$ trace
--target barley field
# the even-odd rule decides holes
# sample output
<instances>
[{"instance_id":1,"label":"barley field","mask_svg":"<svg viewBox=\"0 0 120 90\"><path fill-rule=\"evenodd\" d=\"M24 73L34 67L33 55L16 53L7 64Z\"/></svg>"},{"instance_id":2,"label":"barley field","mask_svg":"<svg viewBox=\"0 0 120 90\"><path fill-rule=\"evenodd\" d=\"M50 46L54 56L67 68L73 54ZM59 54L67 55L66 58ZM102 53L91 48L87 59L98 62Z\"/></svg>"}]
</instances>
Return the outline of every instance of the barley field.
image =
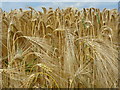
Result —
<instances>
[{"instance_id":1,"label":"barley field","mask_svg":"<svg viewBox=\"0 0 120 90\"><path fill-rule=\"evenodd\" d=\"M1 65L0 74L2 75L0 88L118 88L118 52L120 44L119 45L118 40L120 33L120 28L119 30L120 23L118 23L119 19L119 14L117 9L108 9L104 8L102 11L97 8L83 8L81 11L76 8L69 7L64 9L56 8L55 10L50 7L49 10L42 6L42 11L38 11L31 7L28 6L29 10L23 10L22 8L13 10L6 12L0 9L1 18L1 22L0 20L2 31L0 32L2 51L1 49L2 56L0 59Z\"/></svg>"}]
</instances>

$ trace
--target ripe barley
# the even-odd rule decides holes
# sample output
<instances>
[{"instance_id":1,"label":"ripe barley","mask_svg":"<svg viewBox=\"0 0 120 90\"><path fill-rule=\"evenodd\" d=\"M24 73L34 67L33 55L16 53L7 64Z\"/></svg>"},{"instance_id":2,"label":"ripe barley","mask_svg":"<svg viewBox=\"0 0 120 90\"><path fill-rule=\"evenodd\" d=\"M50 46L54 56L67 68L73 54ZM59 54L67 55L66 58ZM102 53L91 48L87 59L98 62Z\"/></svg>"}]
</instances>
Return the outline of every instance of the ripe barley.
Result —
<instances>
[{"instance_id":1,"label":"ripe barley","mask_svg":"<svg viewBox=\"0 0 120 90\"><path fill-rule=\"evenodd\" d=\"M101 11L95 8L83 8L83 10L79 10L76 8L70 8L62 9L58 8L54 11L51 7L48 10L44 7L42 7L43 11L44 12L38 11L31 7L27 7L31 10L26 11L20 8L19 10L13 10L9 12L2 12L2 56L3 70L7 71L3 73L3 87L16 88L31 88L35 87L40 88L59 88L57 87L64 88L118 88L118 50L119 44L115 44L118 42L118 35L120 31L118 27L119 25L118 21L119 17L118 13L116 9L110 10L106 9L106 8ZM20 49L23 52L19 53Z\"/></svg>"}]
</instances>

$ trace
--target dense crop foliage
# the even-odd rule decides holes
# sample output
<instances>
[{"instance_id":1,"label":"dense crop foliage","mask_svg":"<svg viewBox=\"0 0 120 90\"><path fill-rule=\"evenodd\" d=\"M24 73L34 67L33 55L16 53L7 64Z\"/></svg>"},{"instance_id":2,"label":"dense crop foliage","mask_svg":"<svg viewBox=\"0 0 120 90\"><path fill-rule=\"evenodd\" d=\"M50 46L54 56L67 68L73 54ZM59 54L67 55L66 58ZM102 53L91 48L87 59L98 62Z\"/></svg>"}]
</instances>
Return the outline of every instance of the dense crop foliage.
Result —
<instances>
[{"instance_id":1,"label":"dense crop foliage","mask_svg":"<svg viewBox=\"0 0 120 90\"><path fill-rule=\"evenodd\" d=\"M3 87L10 88L76 88L114 88L118 87L118 52L119 46L118 41L118 37L120 33L118 19L119 19L119 15L116 9L109 10L107 9L100 10L96 8L84 8L81 10L74 8L58 9L54 10L50 7L48 10L44 7L42 7L43 11L44 12L38 11L29 6L30 10L21 10L23 9L16 10L12 10L9 12L3 12L1 9L2 19L2 31L0 35L2 36L2 65L3 69L0 70L2 74L2 83Z\"/></svg>"}]
</instances>

